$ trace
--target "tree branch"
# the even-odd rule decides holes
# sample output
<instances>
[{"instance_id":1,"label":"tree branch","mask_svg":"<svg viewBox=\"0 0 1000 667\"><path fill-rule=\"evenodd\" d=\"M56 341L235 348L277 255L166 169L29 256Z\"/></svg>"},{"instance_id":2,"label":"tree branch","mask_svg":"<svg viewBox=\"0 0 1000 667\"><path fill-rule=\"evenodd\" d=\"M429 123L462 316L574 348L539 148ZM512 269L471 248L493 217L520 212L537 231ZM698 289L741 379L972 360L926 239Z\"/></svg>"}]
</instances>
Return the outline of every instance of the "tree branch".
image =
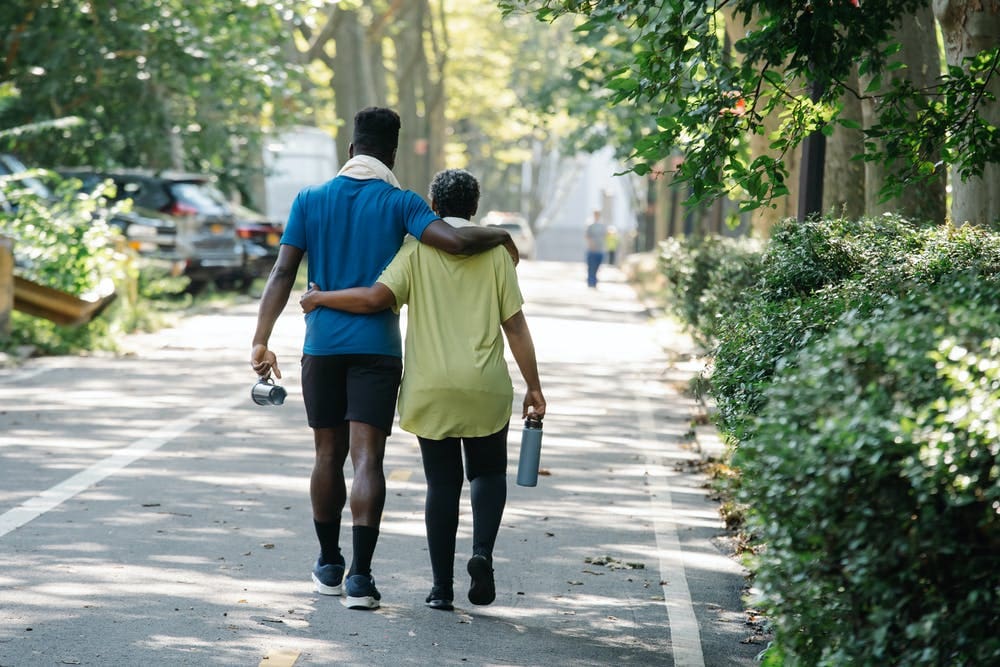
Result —
<instances>
[{"instance_id":1,"label":"tree branch","mask_svg":"<svg viewBox=\"0 0 1000 667\"><path fill-rule=\"evenodd\" d=\"M328 41L333 38L340 23L340 19L342 12L337 12L337 5L333 5L330 9L327 15L327 19L322 29L310 43L304 54L308 62L309 61L319 58L319 54L323 52Z\"/></svg>"}]
</instances>

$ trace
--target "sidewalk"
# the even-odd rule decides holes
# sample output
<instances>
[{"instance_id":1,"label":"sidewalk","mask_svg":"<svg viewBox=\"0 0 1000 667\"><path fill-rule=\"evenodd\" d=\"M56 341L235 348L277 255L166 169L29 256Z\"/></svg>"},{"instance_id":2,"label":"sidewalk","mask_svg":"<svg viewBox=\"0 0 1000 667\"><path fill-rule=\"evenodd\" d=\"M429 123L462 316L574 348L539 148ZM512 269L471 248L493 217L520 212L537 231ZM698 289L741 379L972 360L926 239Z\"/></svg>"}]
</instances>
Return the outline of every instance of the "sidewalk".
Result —
<instances>
[{"instance_id":1,"label":"sidewalk","mask_svg":"<svg viewBox=\"0 0 1000 667\"><path fill-rule=\"evenodd\" d=\"M496 553L498 600L487 608L467 603L464 564L472 534L465 488L456 567L456 612L426 609L429 569L423 533L423 478L416 438L395 428L385 459L388 496L374 568L384 607L373 613L347 611L337 599L313 594L307 574L316 550L307 499L312 450L296 373L303 326L293 298L273 334L290 397L281 408L261 408L250 403L249 341L256 312L255 303L185 319L177 328L129 338L130 357L38 359L0 375L0 527L17 508L35 506L68 478L90 470L87 485L22 525L0 532L0 665L356 665L360 666L459 665L750 667L761 648L741 606L746 574L736 561L700 465L702 454L691 437L691 419L700 406L685 393L691 342L664 320L652 320L620 273L609 268L597 290L586 289L581 265L526 261L518 268L548 404L539 485L529 489L511 484ZM510 442L511 473L515 467L521 426L514 420ZM517 406L524 388L512 362Z\"/></svg>"}]
</instances>

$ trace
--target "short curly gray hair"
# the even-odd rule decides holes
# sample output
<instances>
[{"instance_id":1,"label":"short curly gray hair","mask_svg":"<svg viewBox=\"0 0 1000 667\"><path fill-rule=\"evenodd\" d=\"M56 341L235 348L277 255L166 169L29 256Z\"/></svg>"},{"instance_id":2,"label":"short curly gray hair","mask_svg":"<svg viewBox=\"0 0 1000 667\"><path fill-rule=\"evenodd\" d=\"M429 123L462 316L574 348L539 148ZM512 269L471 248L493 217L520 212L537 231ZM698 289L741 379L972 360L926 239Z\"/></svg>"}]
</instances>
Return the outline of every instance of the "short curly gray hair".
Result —
<instances>
[{"instance_id":1,"label":"short curly gray hair","mask_svg":"<svg viewBox=\"0 0 1000 667\"><path fill-rule=\"evenodd\" d=\"M438 172L431 181L429 188L429 196L433 202L439 215L469 218L474 215L478 207L480 193L478 181L471 173L462 169L451 169Z\"/></svg>"}]
</instances>

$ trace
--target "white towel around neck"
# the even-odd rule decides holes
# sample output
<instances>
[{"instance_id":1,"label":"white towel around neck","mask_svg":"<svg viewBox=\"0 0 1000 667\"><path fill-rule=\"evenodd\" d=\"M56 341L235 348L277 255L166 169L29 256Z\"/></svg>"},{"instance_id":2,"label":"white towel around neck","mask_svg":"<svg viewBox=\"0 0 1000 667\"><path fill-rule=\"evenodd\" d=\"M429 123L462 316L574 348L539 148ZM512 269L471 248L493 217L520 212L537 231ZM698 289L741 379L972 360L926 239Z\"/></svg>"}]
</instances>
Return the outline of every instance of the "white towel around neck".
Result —
<instances>
[{"instance_id":1,"label":"white towel around neck","mask_svg":"<svg viewBox=\"0 0 1000 667\"><path fill-rule=\"evenodd\" d=\"M392 172L386 165L376 158L368 155L356 155L348 160L338 172L338 176L342 175L358 179L379 179L401 189L400 184Z\"/></svg>"}]
</instances>

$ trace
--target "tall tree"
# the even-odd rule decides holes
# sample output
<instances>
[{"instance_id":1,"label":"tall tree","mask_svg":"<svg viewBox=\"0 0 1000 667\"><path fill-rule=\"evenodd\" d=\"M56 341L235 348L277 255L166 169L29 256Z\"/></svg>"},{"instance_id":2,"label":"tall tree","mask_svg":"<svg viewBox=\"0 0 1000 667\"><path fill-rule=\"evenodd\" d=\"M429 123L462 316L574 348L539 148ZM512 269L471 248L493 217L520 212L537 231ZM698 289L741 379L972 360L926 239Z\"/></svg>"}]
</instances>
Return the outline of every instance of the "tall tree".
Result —
<instances>
[{"instance_id":1,"label":"tall tree","mask_svg":"<svg viewBox=\"0 0 1000 667\"><path fill-rule=\"evenodd\" d=\"M278 121L297 109L278 101L298 99L297 68L285 61L281 49L284 35L280 15L270 3L235 3L219 0L190 3L179 0L137 0L125 3L102 0L87 0L69 4L52 0L13 0L0 4L0 82L9 82L18 92L17 99L0 110L0 126L14 126L66 116L78 116L83 122L71 131L16 136L5 145L33 163L46 166L81 164L185 168L236 177L256 165L255 140L265 116L273 113Z\"/></svg>"},{"instance_id":2,"label":"tall tree","mask_svg":"<svg viewBox=\"0 0 1000 667\"><path fill-rule=\"evenodd\" d=\"M442 7L433 8L427 0L408 2L401 0L362 2L356 0L341 2L328 7L306 4L291 22L307 45L302 52L305 58L323 65L333 96L340 162L346 161L352 117L356 111L367 106L390 106L399 112L403 124L395 171L403 185L419 191L425 189L433 171L443 167L445 150L440 139L445 136L444 87L447 53L441 46L447 38Z\"/></svg>"}]
</instances>

